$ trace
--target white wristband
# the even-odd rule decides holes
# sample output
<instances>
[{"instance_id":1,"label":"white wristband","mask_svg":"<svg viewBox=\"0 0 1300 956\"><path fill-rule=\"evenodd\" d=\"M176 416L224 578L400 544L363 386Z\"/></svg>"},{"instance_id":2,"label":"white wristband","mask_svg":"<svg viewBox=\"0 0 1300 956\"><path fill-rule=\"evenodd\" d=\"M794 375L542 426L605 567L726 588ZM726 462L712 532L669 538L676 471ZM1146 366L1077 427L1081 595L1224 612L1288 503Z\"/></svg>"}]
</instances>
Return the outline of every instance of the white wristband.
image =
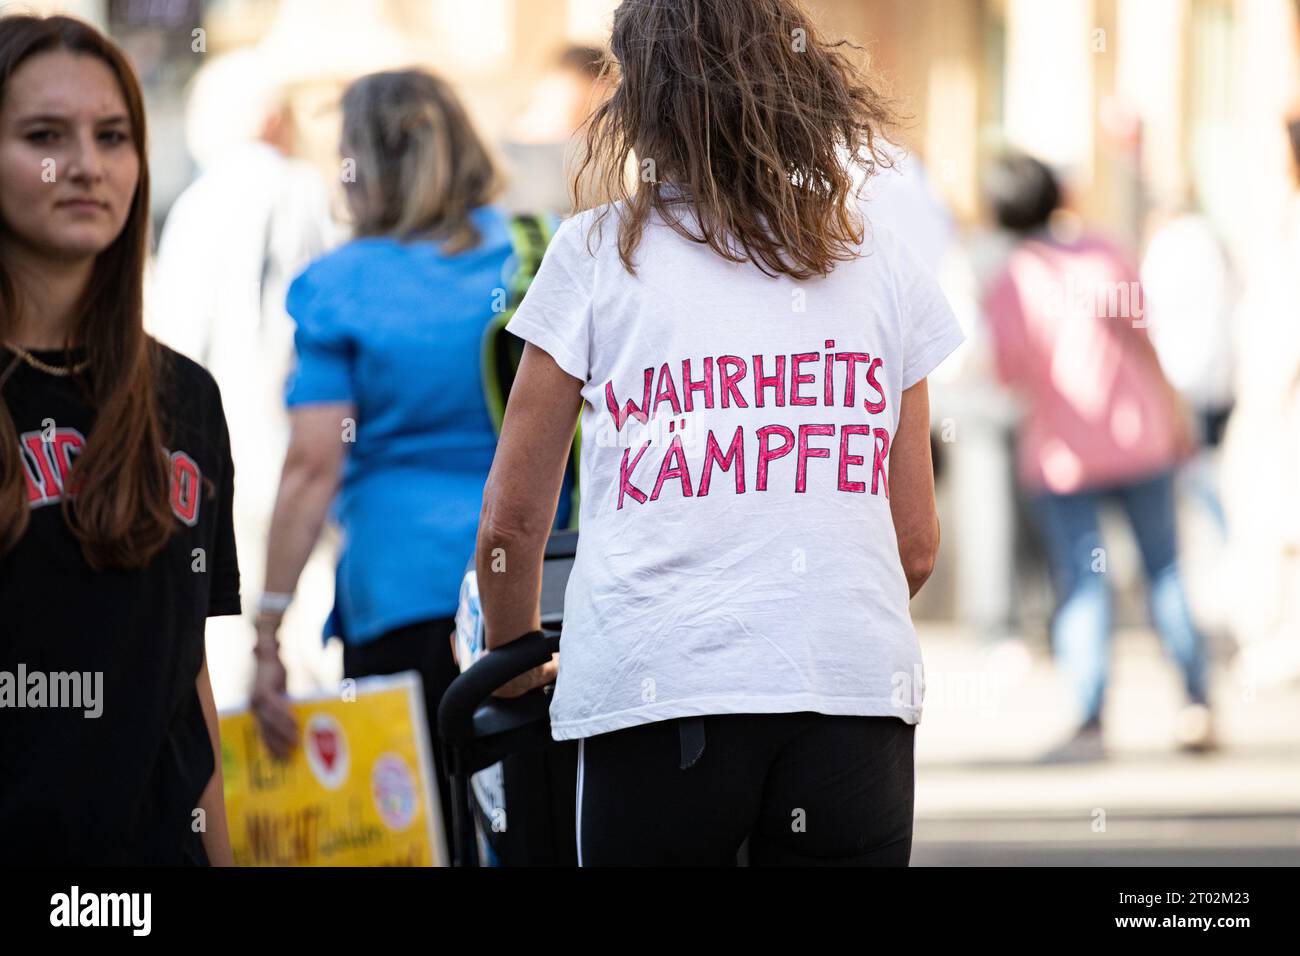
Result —
<instances>
[{"instance_id":1,"label":"white wristband","mask_svg":"<svg viewBox=\"0 0 1300 956\"><path fill-rule=\"evenodd\" d=\"M263 592L259 598L258 603L258 610L260 614L282 615L290 605L293 599L293 595L289 593Z\"/></svg>"}]
</instances>

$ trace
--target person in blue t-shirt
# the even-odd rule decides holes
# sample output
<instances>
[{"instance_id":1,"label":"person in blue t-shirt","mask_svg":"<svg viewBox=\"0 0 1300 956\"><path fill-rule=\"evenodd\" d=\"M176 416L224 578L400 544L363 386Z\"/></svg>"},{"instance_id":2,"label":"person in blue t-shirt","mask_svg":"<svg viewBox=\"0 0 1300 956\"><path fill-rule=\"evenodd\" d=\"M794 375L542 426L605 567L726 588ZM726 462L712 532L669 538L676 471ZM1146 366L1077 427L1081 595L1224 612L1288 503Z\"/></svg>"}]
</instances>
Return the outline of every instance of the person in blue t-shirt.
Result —
<instances>
[{"instance_id":1,"label":"person in blue t-shirt","mask_svg":"<svg viewBox=\"0 0 1300 956\"><path fill-rule=\"evenodd\" d=\"M443 804L449 806L449 791L436 738L437 703L457 672L450 645L461 580L474 548L483 490L497 440L484 393L481 354L484 333L501 304L513 267L509 220L491 202L501 185L497 171L450 85L421 70L375 74L356 81L343 97L342 152L348 203L355 221L356 239L309 265L288 290L287 307L296 323L297 366L286 387L293 428L270 533L265 590L259 608L253 707L263 738L274 754L288 754L299 736L288 702L275 633L332 503L343 534L334 608L324 633L344 639L344 674L353 678L415 669L422 674L429 727Z\"/></svg>"}]
</instances>

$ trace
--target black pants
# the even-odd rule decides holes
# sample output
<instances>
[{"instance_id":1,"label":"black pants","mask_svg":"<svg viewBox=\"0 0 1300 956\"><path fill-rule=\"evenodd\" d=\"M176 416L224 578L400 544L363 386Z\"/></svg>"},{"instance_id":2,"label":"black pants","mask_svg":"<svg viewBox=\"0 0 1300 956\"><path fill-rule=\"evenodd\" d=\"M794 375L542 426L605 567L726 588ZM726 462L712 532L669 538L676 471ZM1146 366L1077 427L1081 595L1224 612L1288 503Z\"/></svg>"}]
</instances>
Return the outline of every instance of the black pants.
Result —
<instances>
[{"instance_id":1,"label":"black pants","mask_svg":"<svg viewBox=\"0 0 1300 956\"><path fill-rule=\"evenodd\" d=\"M437 710L443 694L459 673L451 653L450 636L454 630L454 617L423 621L390 631L372 641L359 645L344 644L344 677L357 679L368 676L387 675L409 670L416 670L421 674L430 745L433 755L436 782L440 793L443 825L449 852L453 844L450 782L445 769L437 726Z\"/></svg>"},{"instance_id":2,"label":"black pants","mask_svg":"<svg viewBox=\"0 0 1300 956\"><path fill-rule=\"evenodd\" d=\"M806 713L721 715L662 721L586 738L580 742L576 817L579 865L735 865L739 848L747 839L749 865L908 865L911 850L914 796L914 727L895 717L846 717Z\"/></svg>"}]
</instances>

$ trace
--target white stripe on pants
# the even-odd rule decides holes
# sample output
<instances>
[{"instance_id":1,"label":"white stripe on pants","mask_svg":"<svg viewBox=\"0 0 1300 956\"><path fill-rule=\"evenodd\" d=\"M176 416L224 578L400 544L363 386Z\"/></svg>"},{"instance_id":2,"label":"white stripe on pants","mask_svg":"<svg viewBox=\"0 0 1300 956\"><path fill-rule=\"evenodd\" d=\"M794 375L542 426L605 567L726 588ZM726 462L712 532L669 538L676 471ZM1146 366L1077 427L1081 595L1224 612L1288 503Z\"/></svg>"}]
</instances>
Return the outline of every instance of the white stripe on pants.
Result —
<instances>
[{"instance_id":1,"label":"white stripe on pants","mask_svg":"<svg viewBox=\"0 0 1300 956\"><path fill-rule=\"evenodd\" d=\"M585 739L580 737L579 743L577 770L575 812L575 832L577 863L579 867L583 867L582 850L582 814L584 767L584 751Z\"/></svg>"}]
</instances>

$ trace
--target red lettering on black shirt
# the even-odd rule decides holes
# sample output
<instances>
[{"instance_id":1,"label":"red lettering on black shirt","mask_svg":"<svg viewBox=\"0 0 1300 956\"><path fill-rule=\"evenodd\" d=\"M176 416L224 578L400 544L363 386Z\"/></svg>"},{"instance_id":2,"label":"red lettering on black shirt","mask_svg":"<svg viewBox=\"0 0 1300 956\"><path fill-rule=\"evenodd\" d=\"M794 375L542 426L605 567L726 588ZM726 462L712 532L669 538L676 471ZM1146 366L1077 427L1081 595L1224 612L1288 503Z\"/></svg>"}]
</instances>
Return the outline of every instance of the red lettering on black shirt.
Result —
<instances>
[{"instance_id":1,"label":"red lettering on black shirt","mask_svg":"<svg viewBox=\"0 0 1300 956\"><path fill-rule=\"evenodd\" d=\"M84 435L76 428L60 427L50 432L42 430L26 432L19 436L20 456L24 471L29 507L33 509L60 502L65 494L75 495L76 489L68 487L74 459L82 453L86 443ZM176 517L191 528L199 521L202 473L195 459L184 451L170 452L170 505Z\"/></svg>"}]
</instances>

